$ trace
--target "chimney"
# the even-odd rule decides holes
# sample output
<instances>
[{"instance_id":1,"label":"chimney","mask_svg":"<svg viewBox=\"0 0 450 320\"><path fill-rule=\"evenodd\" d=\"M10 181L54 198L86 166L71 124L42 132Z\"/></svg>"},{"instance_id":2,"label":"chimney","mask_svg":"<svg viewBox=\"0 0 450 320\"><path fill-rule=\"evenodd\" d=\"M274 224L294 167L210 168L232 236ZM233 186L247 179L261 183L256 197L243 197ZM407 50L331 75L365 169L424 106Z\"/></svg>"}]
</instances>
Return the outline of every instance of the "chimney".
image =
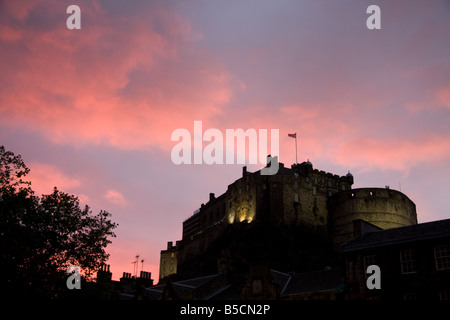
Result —
<instances>
[{"instance_id":1,"label":"chimney","mask_svg":"<svg viewBox=\"0 0 450 320\"><path fill-rule=\"evenodd\" d=\"M210 193L209 196L209 201L213 201L215 198L215 194L214 193Z\"/></svg>"},{"instance_id":2,"label":"chimney","mask_svg":"<svg viewBox=\"0 0 450 320\"><path fill-rule=\"evenodd\" d=\"M171 242L170 240L167 244L167 250L170 250L172 248L173 244L172 240Z\"/></svg>"},{"instance_id":3,"label":"chimney","mask_svg":"<svg viewBox=\"0 0 450 320\"><path fill-rule=\"evenodd\" d=\"M245 166L243 166L242 175L244 178L246 176L247 172L247 167Z\"/></svg>"}]
</instances>

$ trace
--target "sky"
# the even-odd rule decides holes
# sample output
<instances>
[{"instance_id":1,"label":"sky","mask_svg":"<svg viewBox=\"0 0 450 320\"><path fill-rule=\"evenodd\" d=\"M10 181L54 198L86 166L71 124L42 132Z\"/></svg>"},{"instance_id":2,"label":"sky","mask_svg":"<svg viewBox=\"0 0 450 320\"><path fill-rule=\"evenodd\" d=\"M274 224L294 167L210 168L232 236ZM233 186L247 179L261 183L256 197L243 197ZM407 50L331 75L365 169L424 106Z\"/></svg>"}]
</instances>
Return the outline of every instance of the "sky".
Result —
<instances>
[{"instance_id":1,"label":"sky","mask_svg":"<svg viewBox=\"0 0 450 320\"><path fill-rule=\"evenodd\" d=\"M316 169L344 176L350 170L355 180L353 187L386 187L402 191L416 204L419 223L449 218L450 138L450 2L405 0L386 1L276 0L169 0L165 1L131 0L69 0L0 0L0 145L22 157L29 168L32 187L38 195L51 193L53 187L75 195L95 213L105 209L119 225L107 250L113 279L119 279L125 271L133 274L135 255L144 260L143 270L151 272L156 284L159 274L159 251L167 247L167 241L181 240L182 222L208 200L210 191L220 196L242 173L242 164L174 164L170 154L178 142L170 139L173 131L182 128L194 134L194 121L202 121L203 132L212 127L225 135L227 129L279 130L279 161L289 166L295 162L295 141L287 134L297 132L298 162L310 160ZM379 5L381 29L369 29L365 23L372 15L365 10L371 5ZM72 15L65 10L74 3L80 7L80 29L68 29L66 22ZM249 171L259 170L264 164L247 164Z\"/></svg>"}]
</instances>

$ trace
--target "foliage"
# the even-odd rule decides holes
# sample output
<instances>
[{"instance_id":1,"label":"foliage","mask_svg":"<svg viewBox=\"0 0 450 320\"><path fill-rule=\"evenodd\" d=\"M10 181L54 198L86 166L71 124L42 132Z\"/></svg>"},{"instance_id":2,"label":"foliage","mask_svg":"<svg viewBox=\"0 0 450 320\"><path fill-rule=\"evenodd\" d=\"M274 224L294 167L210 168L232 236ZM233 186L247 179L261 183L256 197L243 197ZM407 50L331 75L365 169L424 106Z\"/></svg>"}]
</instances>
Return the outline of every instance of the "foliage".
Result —
<instances>
[{"instance_id":1,"label":"foliage","mask_svg":"<svg viewBox=\"0 0 450 320\"><path fill-rule=\"evenodd\" d=\"M2 271L0 274L1 288L6 289L5 294L33 297L50 298L61 297L62 290L66 290L65 281L68 275L64 273L69 265L79 265L86 279L90 279L93 274L108 258L105 248L112 242L108 239L115 236L113 230L118 226L110 220L111 215L103 210L94 216L88 206L81 208L77 197L60 191L55 187L51 194L40 197L36 196L31 188L31 182L23 180L30 171L20 157L0 146L0 267Z\"/></svg>"}]
</instances>

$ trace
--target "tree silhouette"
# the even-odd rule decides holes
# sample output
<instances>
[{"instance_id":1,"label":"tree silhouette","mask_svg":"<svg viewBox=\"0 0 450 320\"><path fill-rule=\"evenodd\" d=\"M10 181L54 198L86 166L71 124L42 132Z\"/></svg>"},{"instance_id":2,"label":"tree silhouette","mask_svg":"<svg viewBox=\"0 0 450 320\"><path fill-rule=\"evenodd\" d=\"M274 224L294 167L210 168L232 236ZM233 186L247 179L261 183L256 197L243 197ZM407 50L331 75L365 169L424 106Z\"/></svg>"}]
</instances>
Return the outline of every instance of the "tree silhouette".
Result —
<instances>
[{"instance_id":1,"label":"tree silhouette","mask_svg":"<svg viewBox=\"0 0 450 320\"><path fill-rule=\"evenodd\" d=\"M65 296L68 290L65 284L67 276L65 272L70 265L76 265L80 267L86 279L90 278L108 258L105 248L112 242L108 239L115 236L113 230L118 226L110 220L111 215L103 210L94 216L88 205L81 209L78 197L59 191L55 186L53 193L39 197L35 195L30 182L23 180L30 171L20 156L5 150L4 146L0 146L0 278L3 294L13 297L59 298Z\"/></svg>"}]
</instances>

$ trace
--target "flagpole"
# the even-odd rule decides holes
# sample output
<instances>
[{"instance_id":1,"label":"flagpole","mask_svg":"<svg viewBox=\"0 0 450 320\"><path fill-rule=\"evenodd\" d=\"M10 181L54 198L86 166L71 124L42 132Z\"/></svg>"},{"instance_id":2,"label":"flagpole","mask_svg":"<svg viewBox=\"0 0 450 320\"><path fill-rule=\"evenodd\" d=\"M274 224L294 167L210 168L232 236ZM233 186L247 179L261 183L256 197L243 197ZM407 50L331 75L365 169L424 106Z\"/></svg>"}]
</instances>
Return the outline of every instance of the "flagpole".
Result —
<instances>
[{"instance_id":1,"label":"flagpole","mask_svg":"<svg viewBox=\"0 0 450 320\"><path fill-rule=\"evenodd\" d=\"M295 138L295 142L296 156L296 163L294 164L298 164L297 148L297 133L292 133L294 134L288 133L288 136L292 138Z\"/></svg>"},{"instance_id":2,"label":"flagpole","mask_svg":"<svg viewBox=\"0 0 450 320\"><path fill-rule=\"evenodd\" d=\"M297 153L297 136L295 133L295 137L296 151L296 164L298 164Z\"/></svg>"}]
</instances>

